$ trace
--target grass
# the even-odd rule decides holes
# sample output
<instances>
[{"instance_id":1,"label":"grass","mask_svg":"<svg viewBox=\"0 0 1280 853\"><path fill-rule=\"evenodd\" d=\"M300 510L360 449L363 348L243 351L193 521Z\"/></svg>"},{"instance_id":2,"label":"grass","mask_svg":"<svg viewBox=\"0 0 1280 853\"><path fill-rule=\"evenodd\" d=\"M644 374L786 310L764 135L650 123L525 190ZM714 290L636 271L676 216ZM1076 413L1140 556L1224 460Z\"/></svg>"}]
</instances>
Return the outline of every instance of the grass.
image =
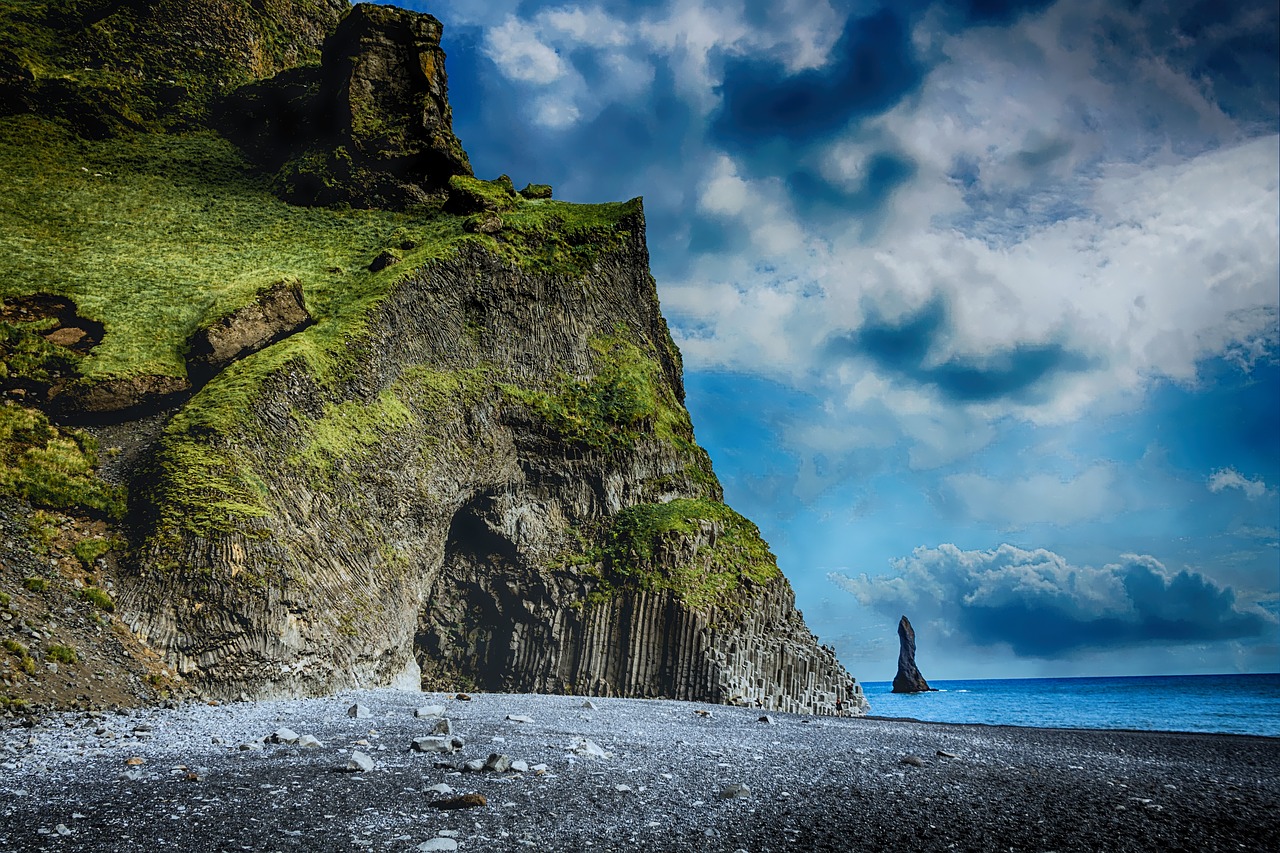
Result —
<instances>
[{"instance_id":1,"label":"grass","mask_svg":"<svg viewBox=\"0 0 1280 853\"><path fill-rule=\"evenodd\" d=\"M675 398L653 353L634 343L640 337L619 326L612 335L596 337L590 343L596 362L596 373L589 379L580 379L561 374L555 393L506 384L502 386L503 391L539 414L560 437L568 441L602 450L630 447L646 435L678 443L685 451L693 448L692 427L687 411Z\"/></svg>"},{"instance_id":2,"label":"grass","mask_svg":"<svg viewBox=\"0 0 1280 853\"><path fill-rule=\"evenodd\" d=\"M69 646L58 644L50 644L45 653L46 659L60 663L69 664L77 663L79 659L75 650Z\"/></svg>"},{"instance_id":3,"label":"grass","mask_svg":"<svg viewBox=\"0 0 1280 853\"><path fill-rule=\"evenodd\" d=\"M48 580L37 576L30 576L24 579L23 584L24 588L31 592L44 592L48 586Z\"/></svg>"},{"instance_id":4,"label":"grass","mask_svg":"<svg viewBox=\"0 0 1280 853\"><path fill-rule=\"evenodd\" d=\"M637 588L648 591L669 590L691 607L743 606L746 600L741 594L748 586L765 584L781 575L774 557L753 523L722 503L701 499L679 499L668 502L640 504L623 510L614 517L601 545L592 556L605 564L602 593L607 595L619 588ZM686 565L673 565L663 556L666 549L694 536L709 536L711 544L703 546Z\"/></svg>"},{"instance_id":5,"label":"grass","mask_svg":"<svg viewBox=\"0 0 1280 853\"><path fill-rule=\"evenodd\" d=\"M85 431L56 427L39 411L10 404L0 404L0 492L23 499L35 506L61 510L78 509L100 516L121 518L125 509L125 493L123 488L110 485L96 476L95 469L98 462L96 439Z\"/></svg>"},{"instance_id":6,"label":"grass","mask_svg":"<svg viewBox=\"0 0 1280 853\"><path fill-rule=\"evenodd\" d=\"M79 596L80 599L106 612L113 612L115 608L114 602L107 592L97 587L86 587L80 591Z\"/></svg>"},{"instance_id":7,"label":"grass","mask_svg":"<svg viewBox=\"0 0 1280 853\"><path fill-rule=\"evenodd\" d=\"M73 554L82 565L87 569L91 568L95 560L122 544L119 540L113 537L106 538L87 538L76 542L72 549Z\"/></svg>"},{"instance_id":8,"label":"grass","mask_svg":"<svg viewBox=\"0 0 1280 853\"><path fill-rule=\"evenodd\" d=\"M36 664L27 647L21 643L13 639L5 638L0 644L7 651L17 659L19 669L28 675L34 675L36 670Z\"/></svg>"}]
</instances>

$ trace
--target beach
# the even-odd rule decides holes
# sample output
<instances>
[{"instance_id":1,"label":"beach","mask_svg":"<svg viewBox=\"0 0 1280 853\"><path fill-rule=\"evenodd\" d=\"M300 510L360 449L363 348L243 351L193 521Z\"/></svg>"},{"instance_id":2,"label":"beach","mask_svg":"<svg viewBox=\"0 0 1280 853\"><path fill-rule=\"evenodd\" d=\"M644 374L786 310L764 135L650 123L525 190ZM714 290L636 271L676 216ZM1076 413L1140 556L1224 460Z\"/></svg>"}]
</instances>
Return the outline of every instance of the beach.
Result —
<instances>
[{"instance_id":1,"label":"beach","mask_svg":"<svg viewBox=\"0 0 1280 853\"><path fill-rule=\"evenodd\" d=\"M506 851L872 851L1265 850L1275 843L1280 792L1280 738L943 724L874 718L812 717L677 701L510 694L430 694L377 689L317 699L182 706L46 716L32 726L0 729L0 850ZM468 794L481 794L485 805L450 809L436 807ZM462 770L466 760L495 769Z\"/></svg>"}]
</instances>

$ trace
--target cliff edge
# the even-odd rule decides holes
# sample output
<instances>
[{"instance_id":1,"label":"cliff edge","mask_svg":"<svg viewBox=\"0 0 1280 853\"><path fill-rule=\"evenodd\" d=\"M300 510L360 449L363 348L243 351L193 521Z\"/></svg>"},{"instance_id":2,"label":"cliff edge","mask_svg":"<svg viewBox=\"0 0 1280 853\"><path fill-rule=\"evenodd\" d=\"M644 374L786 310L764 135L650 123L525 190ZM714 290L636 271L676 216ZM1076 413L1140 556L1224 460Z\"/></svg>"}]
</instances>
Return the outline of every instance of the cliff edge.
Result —
<instances>
[{"instance_id":1,"label":"cliff edge","mask_svg":"<svg viewBox=\"0 0 1280 853\"><path fill-rule=\"evenodd\" d=\"M101 672L121 704L189 691L220 698L296 695L383 684L689 699L831 714L837 698L865 711L860 686L806 628L789 585L755 526L728 507L685 409L680 357L663 319L648 263L642 202L574 206L551 198L550 187L477 180L452 130L438 20L395 8L297 0L137 4L0 4L0 82L9 92L0 126L0 436L0 606L9 636L0 657L7 705L94 706L103 697L77 687ZM200 56L182 85L155 82L201 38L256 47ZM128 37L140 57L131 61L107 49Z\"/></svg>"}]
</instances>

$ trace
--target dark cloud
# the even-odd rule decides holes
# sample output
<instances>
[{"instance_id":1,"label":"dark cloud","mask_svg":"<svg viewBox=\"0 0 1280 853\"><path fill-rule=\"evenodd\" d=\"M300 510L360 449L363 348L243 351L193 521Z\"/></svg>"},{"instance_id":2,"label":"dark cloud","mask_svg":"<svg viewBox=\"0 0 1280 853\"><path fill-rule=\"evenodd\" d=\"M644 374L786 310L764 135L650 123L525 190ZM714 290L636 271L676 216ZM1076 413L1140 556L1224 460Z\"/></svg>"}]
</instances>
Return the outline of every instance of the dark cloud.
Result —
<instances>
[{"instance_id":1,"label":"dark cloud","mask_svg":"<svg viewBox=\"0 0 1280 853\"><path fill-rule=\"evenodd\" d=\"M915 172L914 163L889 151L885 151L868 158L862 179L857 187L850 189L838 187L810 170L796 170L786 177L786 183L799 212L806 215L835 212L864 214L879 209L894 191L908 181Z\"/></svg>"},{"instance_id":2,"label":"dark cloud","mask_svg":"<svg viewBox=\"0 0 1280 853\"><path fill-rule=\"evenodd\" d=\"M994 25L1011 23L1023 14L1042 10L1052 4L1052 0L958 0L958 2L948 2L944 4L958 11L967 23L978 25Z\"/></svg>"},{"instance_id":3,"label":"dark cloud","mask_svg":"<svg viewBox=\"0 0 1280 853\"><path fill-rule=\"evenodd\" d=\"M899 320L886 320L872 313L858 330L833 336L828 342L828 349L834 354L868 359L880 369L918 384L935 388L947 399L957 402L981 402L998 399L1030 401L1046 391L1045 385L1056 375L1082 371L1092 366L1090 359L1057 343L1022 343L993 352L970 356L953 356L937 364L930 361L931 354L951 333L945 301L939 297L927 303L918 311Z\"/></svg>"},{"instance_id":4,"label":"dark cloud","mask_svg":"<svg viewBox=\"0 0 1280 853\"><path fill-rule=\"evenodd\" d=\"M851 17L831 54L833 60L820 69L788 75L777 61L733 57L725 61L722 87L723 107L713 124L712 135L732 151L750 151L773 140L809 144L834 134L855 119L884 112L920 85L922 71L914 58L908 23L887 8L864 18Z\"/></svg>"},{"instance_id":5,"label":"dark cloud","mask_svg":"<svg viewBox=\"0 0 1280 853\"><path fill-rule=\"evenodd\" d=\"M1170 572L1151 556L1128 555L1099 569L1071 566L1061 556L1045 550L1026 551L1007 544L990 551L962 551L948 544L935 549L918 548L910 558L894 561L900 577L851 578L833 573L829 578L865 604L891 618L905 612L918 623L939 622L957 638L977 646L1007 645L1019 656L1055 658L1083 649L1126 648L1160 643L1179 644L1254 639L1276 631L1276 621L1259 609L1240 610L1234 591L1195 571Z\"/></svg>"}]
</instances>

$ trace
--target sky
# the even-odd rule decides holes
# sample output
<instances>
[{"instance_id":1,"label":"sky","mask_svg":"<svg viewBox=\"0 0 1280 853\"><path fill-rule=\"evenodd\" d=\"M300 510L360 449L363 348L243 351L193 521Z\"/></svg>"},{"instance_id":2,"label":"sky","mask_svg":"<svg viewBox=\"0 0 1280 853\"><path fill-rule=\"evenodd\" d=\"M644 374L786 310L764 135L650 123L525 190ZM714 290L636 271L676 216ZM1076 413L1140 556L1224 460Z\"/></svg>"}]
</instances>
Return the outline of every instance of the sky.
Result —
<instances>
[{"instance_id":1,"label":"sky","mask_svg":"<svg viewBox=\"0 0 1280 853\"><path fill-rule=\"evenodd\" d=\"M559 199L590 203L644 196L653 274L686 369L687 400L699 442L710 452L729 504L761 526L813 630L861 681L891 680L897 665L896 621L905 613L916 628L919 666L928 679L1280 671L1280 56L1275 3L966 0L962 2L799 0L397 1L442 20L455 128L479 177L552 184Z\"/></svg>"}]
</instances>

